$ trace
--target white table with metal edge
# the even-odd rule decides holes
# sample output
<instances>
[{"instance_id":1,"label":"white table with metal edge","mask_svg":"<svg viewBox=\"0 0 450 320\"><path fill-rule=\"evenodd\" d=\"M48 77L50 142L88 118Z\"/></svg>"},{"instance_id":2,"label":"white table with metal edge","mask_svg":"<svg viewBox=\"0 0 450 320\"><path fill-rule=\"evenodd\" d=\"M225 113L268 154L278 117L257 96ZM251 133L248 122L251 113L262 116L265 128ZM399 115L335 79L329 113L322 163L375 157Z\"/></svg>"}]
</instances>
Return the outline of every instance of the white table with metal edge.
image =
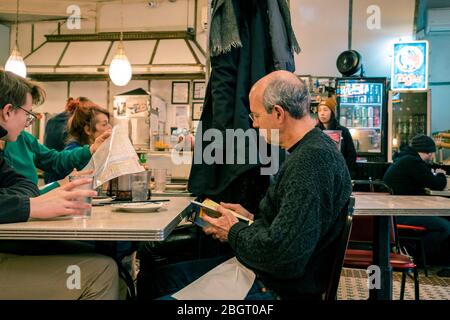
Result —
<instances>
[{"instance_id":1,"label":"white table with metal edge","mask_svg":"<svg viewBox=\"0 0 450 320\"><path fill-rule=\"evenodd\" d=\"M426 188L425 190L426 194L436 196L450 197L450 190L440 190L442 191L437 190L433 190Z\"/></svg>"},{"instance_id":2,"label":"white table with metal edge","mask_svg":"<svg viewBox=\"0 0 450 320\"><path fill-rule=\"evenodd\" d=\"M450 216L450 199L441 197L427 196L410 196L390 195L371 193L354 193L355 201L354 215L365 215L374 216L374 228L373 263L380 267L381 277L380 289L370 289L370 299L377 300L392 300L392 270L389 259L390 247L390 224L391 216Z\"/></svg>"},{"instance_id":3,"label":"white table with metal edge","mask_svg":"<svg viewBox=\"0 0 450 320\"><path fill-rule=\"evenodd\" d=\"M163 207L155 212L132 213L126 212L113 211L110 205L94 207L92 209L92 216L87 219L73 219L70 217L64 217L52 219L38 220L31 220L20 223L0 224L0 239L73 240L97 240L116 241L120 240L137 241L163 241L190 212L189 206L190 202L193 198L189 197L167 197L163 199L170 199L170 202L163 202ZM155 196L152 200L159 200Z\"/></svg>"}]
</instances>

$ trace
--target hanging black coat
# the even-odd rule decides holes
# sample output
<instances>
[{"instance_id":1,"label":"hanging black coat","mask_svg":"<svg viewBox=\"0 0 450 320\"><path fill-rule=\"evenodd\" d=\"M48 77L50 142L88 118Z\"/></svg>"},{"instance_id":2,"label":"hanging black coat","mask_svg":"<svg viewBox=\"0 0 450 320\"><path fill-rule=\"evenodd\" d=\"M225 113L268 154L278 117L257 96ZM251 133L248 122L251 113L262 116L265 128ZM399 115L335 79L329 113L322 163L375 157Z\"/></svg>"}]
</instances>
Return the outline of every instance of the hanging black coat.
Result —
<instances>
[{"instance_id":1,"label":"hanging black coat","mask_svg":"<svg viewBox=\"0 0 450 320\"><path fill-rule=\"evenodd\" d=\"M251 122L248 116L249 112L249 100L248 96L252 85L262 77L275 70L274 61L270 41L267 1L245 1L229 0L228 5L232 2L239 33L240 47L236 42L236 38L230 40L231 45L225 47L226 50L219 54L213 50L218 47L213 43L211 62L211 74L207 89L201 120L202 130L198 130L196 137L195 152L201 152L211 143L207 141L201 142L201 136L207 129L214 128L220 130L225 138L225 129L241 129L246 130L251 128ZM268 186L269 181L268 176L260 176L260 164L249 164L247 150L250 142L246 140L246 164L217 164L193 163L189 180L189 191L201 197L207 196L217 200L235 202L240 203L251 211L256 209ZM215 8L213 3L213 15L220 15L220 10L227 10L226 4ZM220 19L221 27L233 30L225 19ZM235 145L234 150L223 150L223 159L226 159L226 152L238 152ZM292 47L288 44L284 46L288 51ZM225 32L224 37L231 38L229 34Z\"/></svg>"}]
</instances>

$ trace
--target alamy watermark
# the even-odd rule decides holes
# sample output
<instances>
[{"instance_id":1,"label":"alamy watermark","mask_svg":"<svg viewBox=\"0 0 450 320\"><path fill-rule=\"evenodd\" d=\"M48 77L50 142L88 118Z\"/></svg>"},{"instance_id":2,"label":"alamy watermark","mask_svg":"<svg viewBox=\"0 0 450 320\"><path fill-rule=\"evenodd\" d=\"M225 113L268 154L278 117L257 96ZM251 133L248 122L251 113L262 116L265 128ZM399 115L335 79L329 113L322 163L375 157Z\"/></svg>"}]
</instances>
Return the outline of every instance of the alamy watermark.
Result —
<instances>
[{"instance_id":1,"label":"alamy watermark","mask_svg":"<svg viewBox=\"0 0 450 320\"><path fill-rule=\"evenodd\" d=\"M381 287L381 276L380 267L375 265L372 265L368 267L366 271L368 276L367 285L370 290L374 289L378 289L378 291Z\"/></svg>"},{"instance_id":2,"label":"alamy watermark","mask_svg":"<svg viewBox=\"0 0 450 320\"><path fill-rule=\"evenodd\" d=\"M66 24L67 25L67 29L72 30L77 30L81 29L81 8L77 5L69 5L66 10L66 13L69 14Z\"/></svg>"},{"instance_id":3,"label":"alamy watermark","mask_svg":"<svg viewBox=\"0 0 450 320\"><path fill-rule=\"evenodd\" d=\"M213 128L202 131L202 123L200 122L197 128L197 134L195 140L194 157L189 153L182 153L173 149L171 155L172 162L176 165L185 164L190 164L193 160L193 164L204 164L208 165L217 164L224 164L231 165L236 164L241 165L246 164L255 165L259 164L263 165L260 169L261 175L273 175L277 173L279 168L279 130L270 130L260 129L259 132L254 129L227 129L223 131ZM185 151L192 151L189 143L182 149ZM266 139L270 139L270 144L267 144Z\"/></svg>"},{"instance_id":4,"label":"alamy watermark","mask_svg":"<svg viewBox=\"0 0 450 320\"><path fill-rule=\"evenodd\" d=\"M371 16L369 16L366 21L366 25L369 30L380 30L381 28L381 8L377 5L371 5L367 7L366 13Z\"/></svg>"},{"instance_id":5,"label":"alamy watermark","mask_svg":"<svg viewBox=\"0 0 450 320\"><path fill-rule=\"evenodd\" d=\"M81 288L81 270L79 266L77 265L71 265L67 267L66 272L69 276L66 281L66 287L70 290L80 290Z\"/></svg>"}]
</instances>

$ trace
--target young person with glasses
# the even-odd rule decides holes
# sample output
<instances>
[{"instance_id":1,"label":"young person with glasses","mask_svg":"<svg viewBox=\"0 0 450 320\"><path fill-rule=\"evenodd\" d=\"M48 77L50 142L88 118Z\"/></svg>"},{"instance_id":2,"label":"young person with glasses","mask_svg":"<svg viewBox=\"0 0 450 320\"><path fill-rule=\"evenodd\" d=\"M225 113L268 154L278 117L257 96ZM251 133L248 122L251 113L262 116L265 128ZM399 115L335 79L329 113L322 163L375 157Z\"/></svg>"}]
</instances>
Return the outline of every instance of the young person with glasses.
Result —
<instances>
[{"instance_id":1,"label":"young person with glasses","mask_svg":"<svg viewBox=\"0 0 450 320\"><path fill-rule=\"evenodd\" d=\"M7 138L0 146L0 153L11 167L17 172L23 175L37 185L38 179L37 168L52 174L60 179L41 188L40 192L43 194L68 182L64 177L70 174L74 169L81 170L87 165L92 155L98 148L109 136L111 132L106 132L98 137L91 145L86 145L72 150L62 151L58 151L48 148L42 144L31 134L25 131L20 131L15 141ZM27 127L40 117L30 109L15 104L7 108L21 115L24 119L24 126Z\"/></svg>"},{"instance_id":2,"label":"young person with glasses","mask_svg":"<svg viewBox=\"0 0 450 320\"><path fill-rule=\"evenodd\" d=\"M118 299L119 293L119 278L116 264L111 258L91 253L77 254L70 254L66 252L52 253L42 253L41 241L17 241L1 240L0 245L0 300L11 299ZM50 218L70 214L79 214L90 205L73 199L95 195L95 191L85 190L74 190L80 185L89 183L89 179L81 179L67 184L40 196L36 185L12 169L0 154L0 223L9 223L24 222L31 218ZM37 85L25 79L8 72L0 70L0 142L15 141L25 127L31 123L32 105L42 103L45 97L44 91ZM72 290L67 287L67 268L73 265L80 267L82 273L80 288Z\"/></svg>"}]
</instances>

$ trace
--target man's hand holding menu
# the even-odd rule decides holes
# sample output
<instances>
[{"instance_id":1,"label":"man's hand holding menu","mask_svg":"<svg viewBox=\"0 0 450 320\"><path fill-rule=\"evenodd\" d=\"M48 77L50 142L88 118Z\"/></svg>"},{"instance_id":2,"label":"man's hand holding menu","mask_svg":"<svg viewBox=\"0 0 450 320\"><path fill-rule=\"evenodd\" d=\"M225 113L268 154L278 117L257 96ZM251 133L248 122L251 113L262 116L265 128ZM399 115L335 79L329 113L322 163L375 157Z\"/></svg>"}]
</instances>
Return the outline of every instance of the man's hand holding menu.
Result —
<instances>
[{"instance_id":1,"label":"man's hand holding menu","mask_svg":"<svg viewBox=\"0 0 450 320\"><path fill-rule=\"evenodd\" d=\"M228 234L232 226L240 221L250 224L253 223L253 219L254 215L244 208L239 204L233 204L220 202L220 205L208 199L202 203L206 206L201 208L201 212L200 216L207 224L202 228L207 235L212 235L214 239L217 239L222 242L226 242L228 239ZM205 211L205 207L211 208ZM215 210L210 210L212 208Z\"/></svg>"}]
</instances>

